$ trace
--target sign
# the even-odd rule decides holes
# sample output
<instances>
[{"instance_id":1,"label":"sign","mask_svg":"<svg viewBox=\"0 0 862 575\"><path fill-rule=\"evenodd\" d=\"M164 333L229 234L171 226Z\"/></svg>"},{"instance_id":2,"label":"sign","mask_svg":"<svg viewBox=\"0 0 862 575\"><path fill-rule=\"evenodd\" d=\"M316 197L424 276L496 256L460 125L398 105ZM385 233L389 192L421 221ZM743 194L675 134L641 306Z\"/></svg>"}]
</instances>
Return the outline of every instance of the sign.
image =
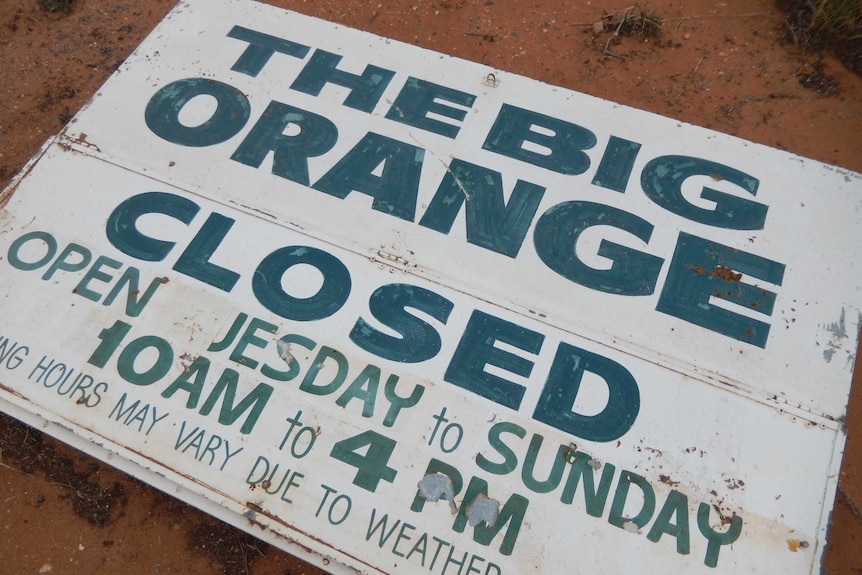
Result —
<instances>
[{"instance_id":1,"label":"sign","mask_svg":"<svg viewBox=\"0 0 862 575\"><path fill-rule=\"evenodd\" d=\"M336 573L487 575L565 571L727 573L815 573L819 566L844 443L842 426L860 323L860 175L591 97L256 3L234 0L182 1L90 102L3 193L1 214L0 395L3 408L171 493Z\"/></svg>"}]
</instances>

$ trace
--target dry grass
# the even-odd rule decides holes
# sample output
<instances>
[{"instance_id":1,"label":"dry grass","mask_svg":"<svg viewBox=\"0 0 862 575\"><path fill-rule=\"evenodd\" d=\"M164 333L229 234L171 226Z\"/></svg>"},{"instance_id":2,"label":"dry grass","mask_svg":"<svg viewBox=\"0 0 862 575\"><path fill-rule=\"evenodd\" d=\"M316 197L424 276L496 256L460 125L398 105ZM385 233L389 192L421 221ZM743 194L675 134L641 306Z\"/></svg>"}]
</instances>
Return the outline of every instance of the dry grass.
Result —
<instances>
[{"instance_id":1,"label":"dry grass","mask_svg":"<svg viewBox=\"0 0 862 575\"><path fill-rule=\"evenodd\" d=\"M843 38L862 38L862 0L809 0L811 12L811 19L808 29L809 34L813 37L823 40L830 40L836 37Z\"/></svg>"},{"instance_id":2,"label":"dry grass","mask_svg":"<svg viewBox=\"0 0 862 575\"><path fill-rule=\"evenodd\" d=\"M48 12L62 12L66 14L71 13L71 5L73 0L36 0L37 5L40 10Z\"/></svg>"},{"instance_id":3,"label":"dry grass","mask_svg":"<svg viewBox=\"0 0 862 575\"><path fill-rule=\"evenodd\" d=\"M776 0L779 8L786 16L787 37L792 43L809 52L827 51L832 53L849 69L862 76L862 0Z\"/></svg>"}]
</instances>

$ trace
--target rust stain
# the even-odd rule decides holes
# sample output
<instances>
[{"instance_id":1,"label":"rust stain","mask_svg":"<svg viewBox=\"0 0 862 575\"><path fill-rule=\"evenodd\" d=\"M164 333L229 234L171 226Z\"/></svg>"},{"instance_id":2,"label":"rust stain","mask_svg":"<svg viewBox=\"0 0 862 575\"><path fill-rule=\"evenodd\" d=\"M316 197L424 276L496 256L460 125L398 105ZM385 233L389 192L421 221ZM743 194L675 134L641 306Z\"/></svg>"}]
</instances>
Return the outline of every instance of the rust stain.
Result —
<instances>
[{"instance_id":1,"label":"rust stain","mask_svg":"<svg viewBox=\"0 0 862 575\"><path fill-rule=\"evenodd\" d=\"M733 478L729 478L724 480L727 485L728 489L732 490L741 489L745 487L745 482L742 480Z\"/></svg>"},{"instance_id":2,"label":"rust stain","mask_svg":"<svg viewBox=\"0 0 862 575\"><path fill-rule=\"evenodd\" d=\"M714 503L713 506L714 509L718 515L722 524L726 526L731 524L733 520L733 515L729 516L726 515L720 506L721 503L723 503L723 499L718 503Z\"/></svg>"},{"instance_id":3,"label":"rust stain","mask_svg":"<svg viewBox=\"0 0 862 575\"><path fill-rule=\"evenodd\" d=\"M743 274L734 272L732 269L724 265L718 265L708 272L702 265L693 266L692 264L685 264L686 269L690 269L695 275L706 275L720 279L725 281L738 283L742 279Z\"/></svg>"},{"instance_id":4,"label":"rust stain","mask_svg":"<svg viewBox=\"0 0 862 575\"><path fill-rule=\"evenodd\" d=\"M98 152L101 152L100 148L95 144L91 142L87 141L87 133L81 132L78 136L74 141L74 142L95 150Z\"/></svg>"},{"instance_id":5,"label":"rust stain","mask_svg":"<svg viewBox=\"0 0 862 575\"><path fill-rule=\"evenodd\" d=\"M742 273L736 273L729 267L722 265L718 265L707 274L711 277L714 277L729 282L739 282L742 277Z\"/></svg>"},{"instance_id":6,"label":"rust stain","mask_svg":"<svg viewBox=\"0 0 862 575\"><path fill-rule=\"evenodd\" d=\"M680 484L678 483L680 482L674 481L667 475L662 475L664 474L660 475L659 476L659 480L660 482L672 487L676 487Z\"/></svg>"},{"instance_id":7,"label":"rust stain","mask_svg":"<svg viewBox=\"0 0 862 575\"><path fill-rule=\"evenodd\" d=\"M12 388L0 383L0 389L13 395L21 399L29 401L29 398L28 398Z\"/></svg>"}]
</instances>

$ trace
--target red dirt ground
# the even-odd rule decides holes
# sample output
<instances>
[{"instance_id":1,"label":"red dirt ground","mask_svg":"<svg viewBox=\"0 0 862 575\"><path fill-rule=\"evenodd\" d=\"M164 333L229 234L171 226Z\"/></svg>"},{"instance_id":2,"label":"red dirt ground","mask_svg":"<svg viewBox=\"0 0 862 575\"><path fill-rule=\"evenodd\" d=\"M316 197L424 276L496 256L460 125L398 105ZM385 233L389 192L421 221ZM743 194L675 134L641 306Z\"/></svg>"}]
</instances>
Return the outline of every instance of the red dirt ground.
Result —
<instances>
[{"instance_id":1,"label":"red dirt ground","mask_svg":"<svg viewBox=\"0 0 862 575\"><path fill-rule=\"evenodd\" d=\"M767 0L656 0L645 6L664 20L659 37L630 36L608 46L616 58L601 53L610 33L593 28L603 15L630 9L629 0L601 2L490 0L268 0L272 4L347 25L702 126L862 172L862 81L831 58L804 53L782 40L786 33L783 15ZM312 574L321 572L222 524L124 475L0 415L0 572L12 575L53 574ZM37 0L1 0L0 5L0 189L46 139L60 129L174 4L173 0L72 0L69 13L40 11ZM824 567L827 575L862 574L862 382L857 380L847 419L849 436Z\"/></svg>"}]
</instances>

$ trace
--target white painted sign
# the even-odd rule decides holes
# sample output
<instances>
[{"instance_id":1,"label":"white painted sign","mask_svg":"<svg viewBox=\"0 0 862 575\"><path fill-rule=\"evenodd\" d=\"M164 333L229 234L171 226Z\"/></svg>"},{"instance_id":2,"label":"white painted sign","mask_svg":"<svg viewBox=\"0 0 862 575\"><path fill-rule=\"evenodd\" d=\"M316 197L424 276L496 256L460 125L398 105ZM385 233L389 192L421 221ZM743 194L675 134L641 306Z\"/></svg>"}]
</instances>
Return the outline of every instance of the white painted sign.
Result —
<instances>
[{"instance_id":1,"label":"white painted sign","mask_svg":"<svg viewBox=\"0 0 862 575\"><path fill-rule=\"evenodd\" d=\"M30 421L44 421L48 431L255 534L338 573L487 575L577 572L814 573L819 567L844 441L842 427L860 321L860 175L594 98L245 0L183 1L3 195L0 228L1 265L0 396L5 410Z\"/></svg>"}]
</instances>

